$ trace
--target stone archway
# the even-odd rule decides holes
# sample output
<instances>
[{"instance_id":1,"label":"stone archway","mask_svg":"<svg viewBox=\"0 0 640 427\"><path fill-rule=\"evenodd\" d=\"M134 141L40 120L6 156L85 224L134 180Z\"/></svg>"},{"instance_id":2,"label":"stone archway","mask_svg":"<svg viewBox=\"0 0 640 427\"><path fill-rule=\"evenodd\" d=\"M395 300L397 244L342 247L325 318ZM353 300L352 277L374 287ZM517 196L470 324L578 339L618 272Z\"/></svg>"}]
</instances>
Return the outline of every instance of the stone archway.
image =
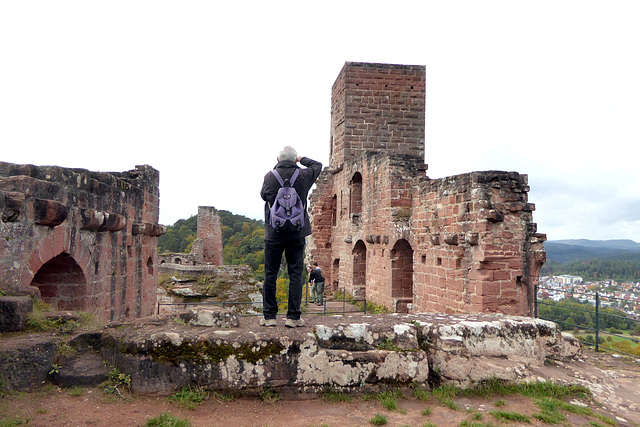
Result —
<instances>
[{"instance_id":1,"label":"stone archway","mask_svg":"<svg viewBox=\"0 0 640 427\"><path fill-rule=\"evenodd\" d=\"M360 239L355 245L352 252L353 258L353 273L352 288L354 297L362 298L366 298L366 253L367 251L365 243Z\"/></svg>"},{"instance_id":2,"label":"stone archway","mask_svg":"<svg viewBox=\"0 0 640 427\"><path fill-rule=\"evenodd\" d=\"M404 239L400 239L394 245L391 251L392 277L392 298L396 312L405 313L409 311L408 305L413 302L413 251L408 241Z\"/></svg>"},{"instance_id":3,"label":"stone archway","mask_svg":"<svg viewBox=\"0 0 640 427\"><path fill-rule=\"evenodd\" d=\"M45 263L36 273L30 285L39 288L43 301L58 310L87 310L87 297L88 293L86 277L82 269L73 257L67 253L63 252Z\"/></svg>"}]
</instances>

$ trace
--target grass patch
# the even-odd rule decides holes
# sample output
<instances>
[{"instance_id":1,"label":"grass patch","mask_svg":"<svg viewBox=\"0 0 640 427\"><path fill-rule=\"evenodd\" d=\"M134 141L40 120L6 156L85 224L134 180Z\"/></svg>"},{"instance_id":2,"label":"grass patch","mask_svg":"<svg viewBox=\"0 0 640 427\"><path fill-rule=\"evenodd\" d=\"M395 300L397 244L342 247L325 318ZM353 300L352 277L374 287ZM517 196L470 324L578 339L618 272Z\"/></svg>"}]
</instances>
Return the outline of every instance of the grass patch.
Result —
<instances>
[{"instance_id":1,"label":"grass patch","mask_svg":"<svg viewBox=\"0 0 640 427\"><path fill-rule=\"evenodd\" d=\"M403 393L397 390L388 391L379 393L378 399L385 408L390 411L397 410L399 409L398 404L398 400L404 397Z\"/></svg>"},{"instance_id":2,"label":"grass patch","mask_svg":"<svg viewBox=\"0 0 640 427\"><path fill-rule=\"evenodd\" d=\"M10 427L26 425L30 422L29 421L21 418L16 417L12 417L12 418L1 419L0 422L0 427Z\"/></svg>"},{"instance_id":3,"label":"grass patch","mask_svg":"<svg viewBox=\"0 0 640 427\"><path fill-rule=\"evenodd\" d=\"M432 409L429 407L428 407L421 411L421 415L426 416L428 416L432 414Z\"/></svg>"},{"instance_id":4,"label":"grass patch","mask_svg":"<svg viewBox=\"0 0 640 427\"><path fill-rule=\"evenodd\" d=\"M526 415L514 412L502 411L496 410L489 412L497 421L501 421L506 422L514 421L527 423L531 423L530 418Z\"/></svg>"},{"instance_id":5,"label":"grass patch","mask_svg":"<svg viewBox=\"0 0 640 427\"><path fill-rule=\"evenodd\" d=\"M388 419L386 416L379 414L375 414L374 417L369 420L369 423L373 425L385 425L388 423Z\"/></svg>"},{"instance_id":6,"label":"grass patch","mask_svg":"<svg viewBox=\"0 0 640 427\"><path fill-rule=\"evenodd\" d=\"M585 407L565 402L555 398L548 397L539 399L534 402L540 407L540 413L533 416L540 420L549 423L558 423L563 421L567 418L560 412L561 410L580 415L593 416L597 416L589 407Z\"/></svg>"},{"instance_id":7,"label":"grass patch","mask_svg":"<svg viewBox=\"0 0 640 427\"><path fill-rule=\"evenodd\" d=\"M483 398L488 399L494 397L513 395L520 395L524 397L533 399L540 408L540 412L531 416L541 421L551 424L556 424L567 420L561 411L587 416L596 417L602 421L615 426L615 422L605 417L601 417L588 407L567 403L560 399L575 397L575 398L589 398L591 394L587 387L576 385L561 385L550 382L536 382L517 384L510 383L494 378L467 389L464 389L448 384L433 389L430 393L424 390L416 388L413 392L414 397L426 401L431 395L441 404L453 410L459 410L458 404L454 401L455 397ZM504 411L496 410L490 413L499 421L531 423L529 416ZM497 407L508 405L504 399L499 399L493 404ZM520 415L529 420L519 419Z\"/></svg>"},{"instance_id":8,"label":"grass patch","mask_svg":"<svg viewBox=\"0 0 640 427\"><path fill-rule=\"evenodd\" d=\"M612 426L617 426L618 424L616 421L606 416L600 414L594 413L594 416L605 423Z\"/></svg>"},{"instance_id":9,"label":"grass patch","mask_svg":"<svg viewBox=\"0 0 640 427\"><path fill-rule=\"evenodd\" d=\"M335 291L334 296L337 301L345 301L350 304L355 305L361 311L365 311L365 301L357 299L352 295L341 290L340 290L336 292ZM391 313L391 310L384 306L370 302L366 303L366 314L380 314Z\"/></svg>"},{"instance_id":10,"label":"grass patch","mask_svg":"<svg viewBox=\"0 0 640 427\"><path fill-rule=\"evenodd\" d=\"M475 421L471 421L465 420L466 421L462 421L459 425L461 427L493 427L495 426L489 423L484 423Z\"/></svg>"},{"instance_id":11,"label":"grass patch","mask_svg":"<svg viewBox=\"0 0 640 427\"><path fill-rule=\"evenodd\" d=\"M422 401L426 401L430 398L431 394L429 391L419 387L417 387L412 390L412 395L417 399Z\"/></svg>"},{"instance_id":12,"label":"grass patch","mask_svg":"<svg viewBox=\"0 0 640 427\"><path fill-rule=\"evenodd\" d=\"M176 403L180 406L186 407L188 409L193 410L198 405L208 398L207 392L199 388L195 389L184 386L181 391L176 393L168 398L169 402Z\"/></svg>"},{"instance_id":13,"label":"grass patch","mask_svg":"<svg viewBox=\"0 0 640 427\"><path fill-rule=\"evenodd\" d=\"M212 398L221 402L232 402L238 399L238 395L232 392L228 393L223 393L213 392L211 396Z\"/></svg>"},{"instance_id":14,"label":"grass patch","mask_svg":"<svg viewBox=\"0 0 640 427\"><path fill-rule=\"evenodd\" d=\"M74 386L70 388L69 387L68 393L72 396L81 396L84 394L85 390L83 387L79 386Z\"/></svg>"},{"instance_id":15,"label":"grass patch","mask_svg":"<svg viewBox=\"0 0 640 427\"><path fill-rule=\"evenodd\" d=\"M443 386L438 387L432 391L432 395L443 405L453 410L457 410L458 406L454 399L458 395L463 391L461 389L452 385L448 384Z\"/></svg>"},{"instance_id":16,"label":"grass patch","mask_svg":"<svg viewBox=\"0 0 640 427\"><path fill-rule=\"evenodd\" d=\"M171 413L165 412L158 416L147 421L146 426L149 427L191 427L191 423L186 419L181 419L174 417Z\"/></svg>"},{"instance_id":17,"label":"grass patch","mask_svg":"<svg viewBox=\"0 0 640 427\"><path fill-rule=\"evenodd\" d=\"M273 404L280 400L280 397L278 393L274 389L270 388L264 388L260 393L260 398L264 403L269 404Z\"/></svg>"},{"instance_id":18,"label":"grass patch","mask_svg":"<svg viewBox=\"0 0 640 427\"><path fill-rule=\"evenodd\" d=\"M494 402L494 406L499 407L506 406L507 404L508 403L504 400L500 399Z\"/></svg>"},{"instance_id":19,"label":"grass patch","mask_svg":"<svg viewBox=\"0 0 640 427\"><path fill-rule=\"evenodd\" d=\"M342 392L338 392L328 391L323 394L322 397L325 402L332 403L340 403L347 402L347 403L352 401L352 396L348 394Z\"/></svg>"}]
</instances>

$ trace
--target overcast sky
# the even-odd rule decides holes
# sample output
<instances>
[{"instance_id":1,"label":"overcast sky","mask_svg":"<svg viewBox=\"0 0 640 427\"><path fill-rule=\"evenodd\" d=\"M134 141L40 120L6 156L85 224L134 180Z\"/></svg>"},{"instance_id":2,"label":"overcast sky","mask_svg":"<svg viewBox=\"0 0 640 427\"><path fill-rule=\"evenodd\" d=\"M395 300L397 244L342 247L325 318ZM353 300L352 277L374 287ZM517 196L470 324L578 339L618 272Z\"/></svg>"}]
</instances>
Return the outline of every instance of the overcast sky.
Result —
<instances>
[{"instance_id":1,"label":"overcast sky","mask_svg":"<svg viewBox=\"0 0 640 427\"><path fill-rule=\"evenodd\" d=\"M300 154L328 164L331 88L345 62L371 62L427 66L426 160L431 179L481 170L515 171L529 175L529 201L535 204L534 220L549 239L630 239L640 242L640 169L638 165L640 134L640 2L636 0L516 1L266 1L33 1L0 1L0 161L81 168L97 171L124 171L146 163L160 171L160 222L167 225L196 214L198 206L210 206L259 219L263 209L259 193L264 174L273 166L279 148L292 144Z\"/></svg>"}]
</instances>

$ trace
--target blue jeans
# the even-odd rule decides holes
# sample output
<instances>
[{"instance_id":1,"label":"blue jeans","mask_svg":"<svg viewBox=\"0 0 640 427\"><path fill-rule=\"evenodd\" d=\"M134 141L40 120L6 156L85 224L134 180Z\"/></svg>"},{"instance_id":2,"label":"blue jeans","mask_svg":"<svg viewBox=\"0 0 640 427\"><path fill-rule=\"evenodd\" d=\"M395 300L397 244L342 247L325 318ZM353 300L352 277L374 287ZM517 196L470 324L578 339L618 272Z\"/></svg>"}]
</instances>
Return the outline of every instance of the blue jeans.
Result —
<instances>
[{"instance_id":1,"label":"blue jeans","mask_svg":"<svg viewBox=\"0 0 640 427\"><path fill-rule=\"evenodd\" d=\"M287 318L296 320L300 318L301 314L302 282L302 277L305 240L303 238L299 240L279 241L265 240L265 278L263 288L263 314L265 319L275 319L277 314L278 308L276 297L276 282L282 259L282 254L284 253L287 265L287 270L289 277L289 286Z\"/></svg>"}]
</instances>

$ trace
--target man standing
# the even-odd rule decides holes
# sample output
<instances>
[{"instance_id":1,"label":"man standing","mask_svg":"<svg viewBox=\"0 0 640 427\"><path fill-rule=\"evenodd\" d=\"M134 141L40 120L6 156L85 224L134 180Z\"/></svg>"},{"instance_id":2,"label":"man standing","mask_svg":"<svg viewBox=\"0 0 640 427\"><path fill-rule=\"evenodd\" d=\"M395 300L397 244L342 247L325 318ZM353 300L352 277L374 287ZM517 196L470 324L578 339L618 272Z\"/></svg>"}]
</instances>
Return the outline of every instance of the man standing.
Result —
<instances>
[{"instance_id":1,"label":"man standing","mask_svg":"<svg viewBox=\"0 0 640 427\"><path fill-rule=\"evenodd\" d=\"M325 280L321 273L321 269L319 267L317 262L313 262L313 269L310 273L309 280L314 282L315 294L315 303L318 305L323 305L323 296Z\"/></svg>"},{"instance_id":2,"label":"man standing","mask_svg":"<svg viewBox=\"0 0 640 427\"><path fill-rule=\"evenodd\" d=\"M259 323L264 326L277 326L276 317L278 309L276 297L276 282L283 252L286 259L289 278L289 286L288 305L285 326L290 328L303 326L305 320L301 319L302 277L305 237L311 234L311 226L307 211L307 202L308 192L322 170L322 164L306 157L298 157L296 150L286 145L277 157L278 162L274 169L285 183L294 181L292 186L296 191L304 206L304 223L298 229L288 230L272 227L270 223L270 208L275 202L278 190L282 187L273 171L266 173L260 194L265 203L265 276L263 288L263 317ZM299 171L297 177L293 178L295 171ZM298 162L306 168L297 167Z\"/></svg>"}]
</instances>

